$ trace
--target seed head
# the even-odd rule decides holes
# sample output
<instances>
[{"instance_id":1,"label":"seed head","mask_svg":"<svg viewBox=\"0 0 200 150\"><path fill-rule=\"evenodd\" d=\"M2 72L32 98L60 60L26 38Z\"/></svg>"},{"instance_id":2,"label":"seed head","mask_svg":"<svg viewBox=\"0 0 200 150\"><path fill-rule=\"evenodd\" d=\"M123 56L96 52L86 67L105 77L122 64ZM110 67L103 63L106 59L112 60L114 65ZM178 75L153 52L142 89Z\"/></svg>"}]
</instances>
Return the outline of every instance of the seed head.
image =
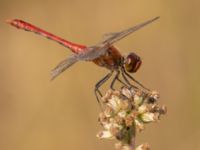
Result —
<instances>
[{"instance_id":1,"label":"seed head","mask_svg":"<svg viewBox=\"0 0 200 150\"><path fill-rule=\"evenodd\" d=\"M103 111L99 115L99 121L103 128L103 130L98 133L97 137L101 139L116 139L120 142L116 144L116 149L125 150L149 150L150 148L148 144L143 144L139 146L135 149L135 144L131 141L135 141L136 136L136 132L140 132L144 130L147 123L156 122L160 119L161 115L165 115L167 110L166 106L161 106L158 104L159 94L157 91L145 92L140 89L123 87L119 90L108 90L102 98L103 107Z\"/></svg>"}]
</instances>

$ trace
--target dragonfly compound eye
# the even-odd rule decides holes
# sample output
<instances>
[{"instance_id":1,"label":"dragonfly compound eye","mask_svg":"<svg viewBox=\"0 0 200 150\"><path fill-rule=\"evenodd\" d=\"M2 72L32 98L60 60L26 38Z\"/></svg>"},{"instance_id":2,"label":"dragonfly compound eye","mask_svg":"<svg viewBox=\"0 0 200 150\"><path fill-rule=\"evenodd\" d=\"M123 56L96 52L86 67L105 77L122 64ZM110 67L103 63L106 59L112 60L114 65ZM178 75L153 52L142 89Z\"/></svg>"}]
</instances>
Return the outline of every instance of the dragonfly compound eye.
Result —
<instances>
[{"instance_id":1,"label":"dragonfly compound eye","mask_svg":"<svg viewBox=\"0 0 200 150\"><path fill-rule=\"evenodd\" d=\"M140 67L142 63L142 62L139 56L132 52L133 53L128 54L125 58L124 62L124 66L126 70L127 71L133 73L137 71Z\"/></svg>"}]
</instances>

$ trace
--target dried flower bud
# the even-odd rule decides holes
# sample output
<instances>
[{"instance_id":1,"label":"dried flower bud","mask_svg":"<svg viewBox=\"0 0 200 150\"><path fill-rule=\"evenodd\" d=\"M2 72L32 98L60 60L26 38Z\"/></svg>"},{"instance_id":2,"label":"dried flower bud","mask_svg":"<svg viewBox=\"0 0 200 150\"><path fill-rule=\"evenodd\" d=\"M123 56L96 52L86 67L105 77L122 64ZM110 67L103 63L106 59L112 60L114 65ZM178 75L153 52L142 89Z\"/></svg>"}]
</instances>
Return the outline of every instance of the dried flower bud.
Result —
<instances>
[{"instance_id":1,"label":"dried flower bud","mask_svg":"<svg viewBox=\"0 0 200 150\"><path fill-rule=\"evenodd\" d=\"M129 127L133 125L134 119L131 115L128 115L125 119L125 123L127 127Z\"/></svg>"},{"instance_id":2,"label":"dried flower bud","mask_svg":"<svg viewBox=\"0 0 200 150\"><path fill-rule=\"evenodd\" d=\"M114 137L111 132L107 131L100 131L96 136L101 139L113 139Z\"/></svg>"},{"instance_id":3,"label":"dried flower bud","mask_svg":"<svg viewBox=\"0 0 200 150\"><path fill-rule=\"evenodd\" d=\"M163 115L165 115L167 112L167 107L166 106L162 106L159 110L159 113Z\"/></svg>"},{"instance_id":4,"label":"dried flower bud","mask_svg":"<svg viewBox=\"0 0 200 150\"><path fill-rule=\"evenodd\" d=\"M118 98L121 94L120 91L115 90L114 92L113 90L113 95L117 96Z\"/></svg>"},{"instance_id":5,"label":"dried flower bud","mask_svg":"<svg viewBox=\"0 0 200 150\"><path fill-rule=\"evenodd\" d=\"M129 114L134 118L136 118L139 114L139 112L137 111L133 111Z\"/></svg>"},{"instance_id":6,"label":"dried flower bud","mask_svg":"<svg viewBox=\"0 0 200 150\"><path fill-rule=\"evenodd\" d=\"M118 150L130 150L130 148L126 145L125 145L120 142L115 144L115 148Z\"/></svg>"},{"instance_id":7,"label":"dried flower bud","mask_svg":"<svg viewBox=\"0 0 200 150\"><path fill-rule=\"evenodd\" d=\"M160 98L158 97L160 97L158 92L156 91L152 91L149 96L148 98L148 102L153 104L154 103Z\"/></svg>"},{"instance_id":8,"label":"dried flower bud","mask_svg":"<svg viewBox=\"0 0 200 150\"><path fill-rule=\"evenodd\" d=\"M142 113L140 117L143 122L147 123L156 121L160 118L159 117L158 113L153 113L147 112L143 114Z\"/></svg>"},{"instance_id":9,"label":"dried flower bud","mask_svg":"<svg viewBox=\"0 0 200 150\"><path fill-rule=\"evenodd\" d=\"M135 149L137 150L150 150L150 147L148 143L144 143L146 144L142 144Z\"/></svg>"},{"instance_id":10,"label":"dried flower bud","mask_svg":"<svg viewBox=\"0 0 200 150\"><path fill-rule=\"evenodd\" d=\"M102 102L106 103L109 98L110 100L111 95L112 97L113 90L111 89L110 88L102 98L101 97Z\"/></svg>"},{"instance_id":11,"label":"dried flower bud","mask_svg":"<svg viewBox=\"0 0 200 150\"><path fill-rule=\"evenodd\" d=\"M134 104L137 106L141 105L143 102L143 97L139 95L134 95Z\"/></svg>"},{"instance_id":12,"label":"dried flower bud","mask_svg":"<svg viewBox=\"0 0 200 150\"><path fill-rule=\"evenodd\" d=\"M105 122L108 120L104 112L101 112L99 115L99 122L102 122L100 123Z\"/></svg>"},{"instance_id":13,"label":"dried flower bud","mask_svg":"<svg viewBox=\"0 0 200 150\"><path fill-rule=\"evenodd\" d=\"M114 126L110 128L110 130L111 134L115 136L118 135L118 134L120 130L119 128L115 126L114 128Z\"/></svg>"},{"instance_id":14,"label":"dried flower bud","mask_svg":"<svg viewBox=\"0 0 200 150\"><path fill-rule=\"evenodd\" d=\"M115 95L112 95L110 99L108 100L107 105L110 107L116 112L120 110L121 106L121 104L120 106L121 102L120 98Z\"/></svg>"},{"instance_id":15,"label":"dried flower bud","mask_svg":"<svg viewBox=\"0 0 200 150\"><path fill-rule=\"evenodd\" d=\"M144 105L146 104L142 105L138 108L138 113L141 114L149 111L149 109L148 105Z\"/></svg>"},{"instance_id":16,"label":"dried flower bud","mask_svg":"<svg viewBox=\"0 0 200 150\"><path fill-rule=\"evenodd\" d=\"M123 87L121 90L121 93L129 99L133 98L133 91L129 90L127 87Z\"/></svg>"},{"instance_id":17,"label":"dried flower bud","mask_svg":"<svg viewBox=\"0 0 200 150\"><path fill-rule=\"evenodd\" d=\"M156 112L162 115L166 114L167 112L167 107L163 105L164 106L159 106L158 104L154 104L153 106L152 104L151 111L152 112Z\"/></svg>"},{"instance_id":18,"label":"dried flower bud","mask_svg":"<svg viewBox=\"0 0 200 150\"><path fill-rule=\"evenodd\" d=\"M124 119L119 115L117 116L115 116L115 120L117 124L122 125L124 121Z\"/></svg>"},{"instance_id":19,"label":"dried flower bud","mask_svg":"<svg viewBox=\"0 0 200 150\"><path fill-rule=\"evenodd\" d=\"M131 103L127 100L123 100L122 102L121 100L121 106L122 110L127 110L132 108L132 107Z\"/></svg>"},{"instance_id":20,"label":"dried flower bud","mask_svg":"<svg viewBox=\"0 0 200 150\"><path fill-rule=\"evenodd\" d=\"M111 117L113 113L113 109L112 109L109 107L105 107L104 113L105 117Z\"/></svg>"},{"instance_id":21,"label":"dried flower bud","mask_svg":"<svg viewBox=\"0 0 200 150\"><path fill-rule=\"evenodd\" d=\"M122 118L125 118L127 114L127 112L123 110L121 111L119 111L117 115Z\"/></svg>"},{"instance_id":22,"label":"dried flower bud","mask_svg":"<svg viewBox=\"0 0 200 150\"><path fill-rule=\"evenodd\" d=\"M142 131L145 129L144 123L140 120L136 119L135 118L135 123L137 131L141 132Z\"/></svg>"}]
</instances>

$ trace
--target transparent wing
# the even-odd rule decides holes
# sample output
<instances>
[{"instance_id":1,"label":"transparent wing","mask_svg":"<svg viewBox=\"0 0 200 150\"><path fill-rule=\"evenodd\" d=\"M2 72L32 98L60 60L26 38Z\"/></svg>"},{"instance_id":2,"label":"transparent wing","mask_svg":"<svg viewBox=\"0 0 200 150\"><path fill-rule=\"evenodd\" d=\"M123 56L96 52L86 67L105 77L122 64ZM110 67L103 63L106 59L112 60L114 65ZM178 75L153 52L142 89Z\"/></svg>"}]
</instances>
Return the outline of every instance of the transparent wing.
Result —
<instances>
[{"instance_id":1,"label":"transparent wing","mask_svg":"<svg viewBox=\"0 0 200 150\"><path fill-rule=\"evenodd\" d=\"M107 33L103 35L103 41L105 41L111 38L112 37L113 37L118 34L120 33L116 32L110 32L112 33Z\"/></svg>"},{"instance_id":2,"label":"transparent wing","mask_svg":"<svg viewBox=\"0 0 200 150\"><path fill-rule=\"evenodd\" d=\"M78 55L71 55L73 56L69 57L66 59L60 62L51 72L51 79L53 80L54 79L64 71L68 68L74 64L78 61L77 56Z\"/></svg>"},{"instance_id":3,"label":"transparent wing","mask_svg":"<svg viewBox=\"0 0 200 150\"><path fill-rule=\"evenodd\" d=\"M88 47L86 51L82 53L78 54L74 54L60 62L51 72L51 77L52 81L54 79L64 71L77 62L77 61L82 60L92 60L104 54L106 51L108 47L108 45L106 48L106 44L104 47Z\"/></svg>"},{"instance_id":4,"label":"transparent wing","mask_svg":"<svg viewBox=\"0 0 200 150\"><path fill-rule=\"evenodd\" d=\"M85 52L78 54L77 56L79 60L83 60L87 61L94 60L94 59L99 57L105 54L107 50L110 46L110 44L106 44L108 43L104 44L100 44L96 46L92 46L87 48L89 49Z\"/></svg>"},{"instance_id":5,"label":"transparent wing","mask_svg":"<svg viewBox=\"0 0 200 150\"><path fill-rule=\"evenodd\" d=\"M89 47L85 49L82 53L76 54L74 54L61 62L51 71L52 79L56 78L56 77L68 68L80 60L87 60L85 61L93 60L105 54L107 50L110 46L116 42L132 33L149 24L158 19L160 17L157 17L152 19L137 25L128 29L118 32L107 34L107 38L103 41L94 46Z\"/></svg>"},{"instance_id":6,"label":"transparent wing","mask_svg":"<svg viewBox=\"0 0 200 150\"><path fill-rule=\"evenodd\" d=\"M148 20L142 23L127 29L119 32L105 34L105 40L104 40L100 43L109 43L111 45L116 42L125 37L136 31L145 26L160 18L161 17L155 17L155 18Z\"/></svg>"},{"instance_id":7,"label":"transparent wing","mask_svg":"<svg viewBox=\"0 0 200 150\"><path fill-rule=\"evenodd\" d=\"M94 46L89 47L89 49L87 53L81 54L83 56L80 56L80 60L92 60L99 57L100 56L104 54L105 54L106 50L116 42L127 36L136 31L149 24L158 19L159 19L159 17L155 17L155 18L149 20L137 25L127 29L119 32L109 33L103 36L107 39L105 39L101 42Z\"/></svg>"},{"instance_id":8,"label":"transparent wing","mask_svg":"<svg viewBox=\"0 0 200 150\"><path fill-rule=\"evenodd\" d=\"M116 42L127 36L136 31L147 25L160 18L161 17L155 17L155 18L148 20L144 22L133 27L127 29L120 32L109 33L105 35L107 38L101 42L94 46L89 47L87 52L86 53L78 54L81 55L77 57L79 57L79 60L92 60L99 57L100 56L105 54L106 50Z\"/></svg>"}]
</instances>

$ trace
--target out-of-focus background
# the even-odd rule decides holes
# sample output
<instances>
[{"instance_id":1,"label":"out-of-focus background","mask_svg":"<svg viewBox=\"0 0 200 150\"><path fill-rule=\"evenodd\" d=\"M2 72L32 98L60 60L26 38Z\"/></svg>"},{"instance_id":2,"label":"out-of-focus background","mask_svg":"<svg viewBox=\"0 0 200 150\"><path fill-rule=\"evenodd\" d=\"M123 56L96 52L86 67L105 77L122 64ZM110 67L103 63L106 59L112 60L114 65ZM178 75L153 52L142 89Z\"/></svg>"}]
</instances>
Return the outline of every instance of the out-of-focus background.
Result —
<instances>
[{"instance_id":1,"label":"out-of-focus background","mask_svg":"<svg viewBox=\"0 0 200 150\"><path fill-rule=\"evenodd\" d=\"M101 128L98 123L97 118L100 110L93 93L94 85L100 78L108 72L107 70L96 66L88 62L79 62L51 83L50 80L50 70L60 61L71 54L69 50L51 41L33 34L16 29L6 24L4 20L8 19L19 18L25 20L60 36L75 42L88 45L92 45L99 41L104 33L118 31L134 25L156 16L161 16L161 19L122 40L116 44L124 54L133 51L143 58L143 64L140 70L133 76L148 87L159 91L161 95L160 103L168 105L168 114L158 123L147 126L146 130L137 136L137 144L149 142L153 150L186 150L191 149L196 150L200 150L200 100L198 95L200 88L200 41L200 25L199 8L200 2L196 0L187 1L175 0L153 0L149 1L143 0L128 0L124 1L108 0L87 0L83 1L79 0L46 0L42 1L38 0L19 0L15 1L11 0L0 0L0 20L1 24L0 33L0 125L0 150L80 150L84 149L91 150L114 149L114 141L99 140L94 136ZM108 84L102 88L107 89Z\"/></svg>"}]
</instances>

